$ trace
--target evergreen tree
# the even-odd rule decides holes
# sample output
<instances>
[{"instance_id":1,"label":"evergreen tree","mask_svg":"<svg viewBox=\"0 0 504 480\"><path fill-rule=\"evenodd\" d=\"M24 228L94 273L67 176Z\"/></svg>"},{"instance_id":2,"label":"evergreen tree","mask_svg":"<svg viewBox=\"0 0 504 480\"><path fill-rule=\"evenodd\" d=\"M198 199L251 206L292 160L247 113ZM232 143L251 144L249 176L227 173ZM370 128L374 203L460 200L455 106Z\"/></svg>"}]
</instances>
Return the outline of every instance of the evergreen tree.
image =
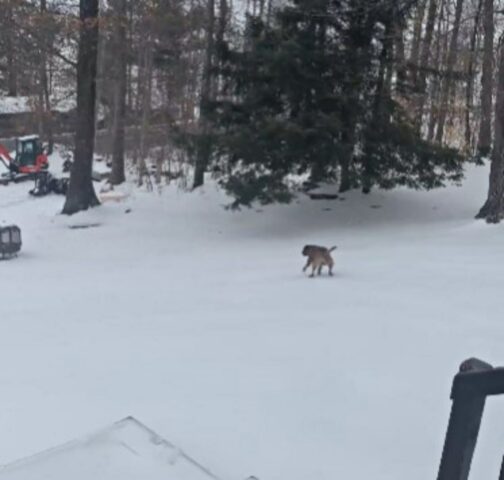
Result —
<instances>
[{"instance_id":1,"label":"evergreen tree","mask_svg":"<svg viewBox=\"0 0 504 480\"><path fill-rule=\"evenodd\" d=\"M223 79L223 89L218 100L210 104L208 116L212 124L213 141L217 151L220 182L235 199L233 206L248 205L255 201L263 203L290 201L301 179L308 178L314 182L339 180L340 190L361 186L366 193L375 185L386 188L404 185L415 188L431 188L441 186L448 180L460 180L462 173L461 159L454 151L424 142L394 97L392 88L394 61L392 53L393 27L408 14L408 6L398 2L358 0L348 2L329 0L293 0L277 13L275 20L267 25L259 17L248 17L245 40L240 48L221 45L218 75Z\"/></svg>"}]
</instances>

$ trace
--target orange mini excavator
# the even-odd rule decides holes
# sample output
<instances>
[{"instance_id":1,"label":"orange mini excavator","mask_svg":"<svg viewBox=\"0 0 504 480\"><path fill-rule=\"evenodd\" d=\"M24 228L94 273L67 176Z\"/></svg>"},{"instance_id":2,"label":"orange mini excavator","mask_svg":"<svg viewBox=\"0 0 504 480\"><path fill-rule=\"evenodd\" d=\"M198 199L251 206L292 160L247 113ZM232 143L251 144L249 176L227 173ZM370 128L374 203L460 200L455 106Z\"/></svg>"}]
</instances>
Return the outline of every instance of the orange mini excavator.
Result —
<instances>
[{"instance_id":1,"label":"orange mini excavator","mask_svg":"<svg viewBox=\"0 0 504 480\"><path fill-rule=\"evenodd\" d=\"M47 170L48 166L48 157L44 151L37 135L21 137L16 139L16 149L15 158L12 158L7 148L0 144L0 161L10 172L0 177L0 183L6 184L12 181L16 182L31 178L42 171Z\"/></svg>"}]
</instances>

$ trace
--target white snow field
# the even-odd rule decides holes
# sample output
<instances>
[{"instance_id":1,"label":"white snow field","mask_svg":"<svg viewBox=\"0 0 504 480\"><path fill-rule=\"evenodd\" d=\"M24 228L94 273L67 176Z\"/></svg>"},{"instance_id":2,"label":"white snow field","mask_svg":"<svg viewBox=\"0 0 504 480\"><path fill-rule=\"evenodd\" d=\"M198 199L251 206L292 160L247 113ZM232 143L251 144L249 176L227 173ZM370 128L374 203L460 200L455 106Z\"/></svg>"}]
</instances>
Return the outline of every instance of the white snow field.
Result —
<instances>
[{"instance_id":1,"label":"white snow field","mask_svg":"<svg viewBox=\"0 0 504 480\"><path fill-rule=\"evenodd\" d=\"M19 258L0 263L0 465L96 431L131 414L198 460L222 480L242 480L253 474L261 480L423 480L436 478L450 407L449 395L452 377L461 361L474 355L498 366L504 363L504 226L490 226L472 219L486 196L488 168L470 168L464 185L430 192L395 191L345 195L345 201L301 201L288 206L273 206L233 213L221 208L228 200L211 185L194 194L168 187L161 195L134 190L125 202L108 202L101 207L72 217L59 216L64 199L55 195L36 199L28 197L29 183L0 187L0 224L19 223L25 244ZM497 479L504 446L504 398L488 401L473 468L473 479ZM310 279L302 274L304 243L337 245L335 276ZM86 223L99 224L89 229L68 228Z\"/></svg>"}]
</instances>

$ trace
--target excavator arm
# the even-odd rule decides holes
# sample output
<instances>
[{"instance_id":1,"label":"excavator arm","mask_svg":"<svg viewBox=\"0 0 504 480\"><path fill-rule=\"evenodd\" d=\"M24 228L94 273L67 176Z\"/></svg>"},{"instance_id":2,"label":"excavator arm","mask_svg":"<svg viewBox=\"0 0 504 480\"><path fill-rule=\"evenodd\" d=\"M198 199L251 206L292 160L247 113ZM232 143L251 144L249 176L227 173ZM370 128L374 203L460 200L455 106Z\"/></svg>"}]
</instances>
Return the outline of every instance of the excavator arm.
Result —
<instances>
[{"instance_id":1,"label":"excavator arm","mask_svg":"<svg viewBox=\"0 0 504 480\"><path fill-rule=\"evenodd\" d=\"M13 164L13 160L7 148L0 144L0 162L2 162L10 171L12 168Z\"/></svg>"}]
</instances>

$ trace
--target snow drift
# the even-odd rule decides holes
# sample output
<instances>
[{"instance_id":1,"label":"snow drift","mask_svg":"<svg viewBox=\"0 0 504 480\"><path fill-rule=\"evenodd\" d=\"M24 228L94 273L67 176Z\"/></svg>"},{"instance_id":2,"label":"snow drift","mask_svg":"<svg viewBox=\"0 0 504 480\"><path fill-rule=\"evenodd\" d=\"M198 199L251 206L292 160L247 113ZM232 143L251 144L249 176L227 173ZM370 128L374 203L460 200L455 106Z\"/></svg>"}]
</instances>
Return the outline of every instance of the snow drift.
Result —
<instances>
[{"instance_id":1,"label":"snow drift","mask_svg":"<svg viewBox=\"0 0 504 480\"><path fill-rule=\"evenodd\" d=\"M0 468L0 480L39 480L43 479L102 480L218 480L213 474L172 444L132 417L128 417L96 433L30 457L15 462Z\"/></svg>"}]
</instances>

